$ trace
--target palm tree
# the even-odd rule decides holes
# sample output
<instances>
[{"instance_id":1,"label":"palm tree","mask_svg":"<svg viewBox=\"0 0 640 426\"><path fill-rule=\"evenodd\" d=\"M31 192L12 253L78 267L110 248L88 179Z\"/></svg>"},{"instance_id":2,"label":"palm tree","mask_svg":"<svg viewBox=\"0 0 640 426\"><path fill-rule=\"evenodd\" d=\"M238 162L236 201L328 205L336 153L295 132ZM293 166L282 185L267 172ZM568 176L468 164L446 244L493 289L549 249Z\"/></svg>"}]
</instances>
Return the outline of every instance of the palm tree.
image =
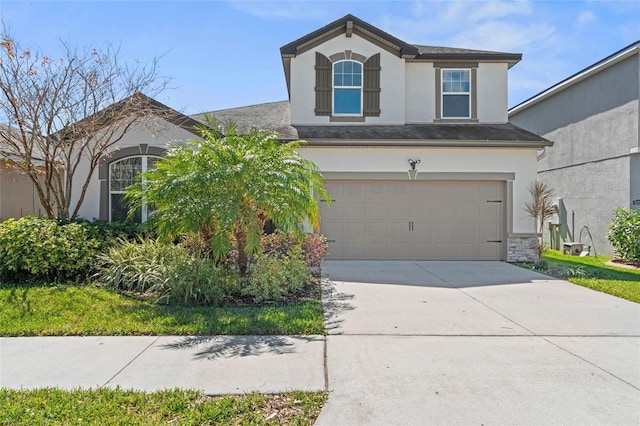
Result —
<instances>
[{"instance_id":1,"label":"palm tree","mask_svg":"<svg viewBox=\"0 0 640 426\"><path fill-rule=\"evenodd\" d=\"M315 164L299 156L296 149L303 145L305 141L280 142L274 132L252 129L247 134L239 135L234 124L226 126L223 131L210 119L199 131L204 141L172 146L165 157L155 163L156 168L143 174L140 183L129 189L128 196L133 211L146 203L156 209L152 220L161 237L172 238L187 233L198 232L217 261L227 257L233 248L233 238L238 251L237 268L242 274L246 274L249 257L258 250L265 220L270 218L280 230L302 237L305 221L317 229L319 222L319 208L316 197L329 198L323 184L323 177Z\"/></svg>"},{"instance_id":2,"label":"palm tree","mask_svg":"<svg viewBox=\"0 0 640 426\"><path fill-rule=\"evenodd\" d=\"M528 214L528 216L534 219L534 229L536 234L541 236L537 246L537 251L538 259L541 258L544 247L544 223L555 214L558 212L557 206L553 204L553 191L551 187L542 181L536 180L529 185L528 190L531 196L531 202L525 203L525 210Z\"/></svg>"}]
</instances>

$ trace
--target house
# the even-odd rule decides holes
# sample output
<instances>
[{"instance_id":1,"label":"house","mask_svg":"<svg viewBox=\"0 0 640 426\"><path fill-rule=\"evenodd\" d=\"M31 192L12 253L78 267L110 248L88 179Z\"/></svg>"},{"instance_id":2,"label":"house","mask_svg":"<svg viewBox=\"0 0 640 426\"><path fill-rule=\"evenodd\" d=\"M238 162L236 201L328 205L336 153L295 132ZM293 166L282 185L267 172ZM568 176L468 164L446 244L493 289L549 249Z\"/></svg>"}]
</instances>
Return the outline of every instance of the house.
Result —
<instances>
[{"instance_id":1,"label":"house","mask_svg":"<svg viewBox=\"0 0 640 426\"><path fill-rule=\"evenodd\" d=\"M539 155L538 176L552 187L558 199L560 214L551 223L552 243L580 241L600 254L613 256L613 248L606 238L615 208L640 208L640 41L637 41L543 91L509 110L509 121L554 141L554 145L546 147Z\"/></svg>"},{"instance_id":2,"label":"house","mask_svg":"<svg viewBox=\"0 0 640 426\"><path fill-rule=\"evenodd\" d=\"M17 218L25 216L38 216L42 215L44 211L39 199L35 186L29 177L19 172L15 165L20 159L12 154L7 143L0 136L0 222L9 218ZM37 168L41 168L43 165L41 158L34 158L33 163ZM8 127L0 125L0 134L9 134Z\"/></svg>"},{"instance_id":3,"label":"house","mask_svg":"<svg viewBox=\"0 0 640 426\"><path fill-rule=\"evenodd\" d=\"M301 155L317 164L324 175L331 200L321 200L321 231L329 241L330 259L352 259L502 260L507 261L535 260L537 238L533 221L523 210L530 198L526 187L536 179L537 151L553 144L547 139L507 122L507 71L521 60L520 54L409 44L349 14L280 48L289 100L211 112L218 121L234 121L240 132L251 127L276 130L283 141L303 139L309 143L299 150ZM149 122L163 128L162 132L151 131L147 122L130 130L93 176L79 215L86 218L122 220L127 212L122 202L124 189L166 149L169 142L193 139L198 116L188 118L177 113L152 118ZM136 220L145 220L149 213L143 209ZM160 104L159 110L171 109Z\"/></svg>"},{"instance_id":4,"label":"house","mask_svg":"<svg viewBox=\"0 0 640 426\"><path fill-rule=\"evenodd\" d=\"M532 219L526 216L524 205L530 198L527 187L536 177L537 150L553 145L550 141L507 121L507 88L508 70L522 59L518 54L409 44L351 15L347 15L282 47L280 51L290 100L211 112L220 121L230 120L239 124L239 130L253 126L277 130L284 140L304 139L309 143L299 151L301 155L317 164L325 176L332 203L321 200L321 231L329 241L329 259L350 259L505 260L509 261L534 260L537 239Z\"/></svg>"},{"instance_id":5,"label":"house","mask_svg":"<svg viewBox=\"0 0 640 426\"><path fill-rule=\"evenodd\" d=\"M13 167L11 159L3 159L0 159L0 221L10 218L16 218L29 215L33 216L37 216L41 215L43 211L35 188L31 180Z\"/></svg>"}]
</instances>

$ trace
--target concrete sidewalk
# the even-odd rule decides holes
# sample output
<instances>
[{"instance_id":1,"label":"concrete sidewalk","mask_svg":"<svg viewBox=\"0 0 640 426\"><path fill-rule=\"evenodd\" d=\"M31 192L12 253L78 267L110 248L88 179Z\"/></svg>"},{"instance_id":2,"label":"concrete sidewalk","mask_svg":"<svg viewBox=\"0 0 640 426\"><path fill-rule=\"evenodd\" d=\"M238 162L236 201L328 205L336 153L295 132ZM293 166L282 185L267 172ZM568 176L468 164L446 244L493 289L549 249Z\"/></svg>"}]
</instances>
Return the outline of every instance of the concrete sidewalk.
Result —
<instances>
[{"instance_id":1,"label":"concrete sidewalk","mask_svg":"<svg viewBox=\"0 0 640 426\"><path fill-rule=\"evenodd\" d=\"M149 391L177 387L201 390L211 395L257 391L270 393L292 390L330 390L330 396L317 421L317 425L429 424L640 424L640 305L499 262L326 262L322 270L329 274L322 297L328 336L100 337L50 337L0 338L0 387L15 388L123 387Z\"/></svg>"},{"instance_id":2,"label":"concrete sidewalk","mask_svg":"<svg viewBox=\"0 0 640 426\"><path fill-rule=\"evenodd\" d=\"M293 390L325 390L325 372L324 363L325 341L324 336L245 336L177 337L138 336L134 337L36 337L0 338L0 387L15 389L54 387L65 389L78 388L119 387L147 391L152 391L176 387L201 390L211 395L257 391L271 393Z\"/></svg>"}]
</instances>

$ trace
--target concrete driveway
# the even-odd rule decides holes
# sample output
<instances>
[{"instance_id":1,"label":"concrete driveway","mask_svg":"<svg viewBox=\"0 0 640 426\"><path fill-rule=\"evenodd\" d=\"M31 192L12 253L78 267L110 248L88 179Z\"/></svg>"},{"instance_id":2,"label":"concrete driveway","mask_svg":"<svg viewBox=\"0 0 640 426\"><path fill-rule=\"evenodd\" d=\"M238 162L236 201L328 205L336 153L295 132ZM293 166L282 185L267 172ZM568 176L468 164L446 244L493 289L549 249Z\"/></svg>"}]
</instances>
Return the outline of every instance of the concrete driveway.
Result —
<instances>
[{"instance_id":1,"label":"concrete driveway","mask_svg":"<svg viewBox=\"0 0 640 426\"><path fill-rule=\"evenodd\" d=\"M324 306L329 336L327 340L327 366L330 397L316 425L396 424L640 424L640 305L500 262L327 261L322 270L330 280L325 284Z\"/></svg>"}]
</instances>

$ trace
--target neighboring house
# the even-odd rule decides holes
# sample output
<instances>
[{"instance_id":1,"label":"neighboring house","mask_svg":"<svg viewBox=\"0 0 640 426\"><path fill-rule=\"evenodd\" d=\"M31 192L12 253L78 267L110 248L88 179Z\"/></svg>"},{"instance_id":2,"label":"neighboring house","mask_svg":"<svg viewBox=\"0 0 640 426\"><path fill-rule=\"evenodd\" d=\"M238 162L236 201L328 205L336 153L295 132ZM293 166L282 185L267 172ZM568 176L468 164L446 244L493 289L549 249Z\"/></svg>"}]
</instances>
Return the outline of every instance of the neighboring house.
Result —
<instances>
[{"instance_id":1,"label":"neighboring house","mask_svg":"<svg viewBox=\"0 0 640 426\"><path fill-rule=\"evenodd\" d=\"M554 146L545 148L539 155L538 177L550 185L559 199L560 214L553 222L559 222L558 232L551 226L552 236L567 242L582 240L585 245L594 246L598 254L613 255L613 248L606 238L607 232L616 208L640 208L640 40L628 46L562 81L509 110L509 121L554 141Z\"/></svg>"},{"instance_id":2,"label":"neighboring house","mask_svg":"<svg viewBox=\"0 0 640 426\"><path fill-rule=\"evenodd\" d=\"M332 203L321 203L321 231L329 240L330 259L534 260L536 239L533 222L523 210L530 197L526 188L536 177L536 152L552 144L548 140L507 122L507 73L522 57L517 54L407 44L350 14L281 48L289 101L211 112L219 121L234 120L241 131L251 126L278 130L283 140L304 139L309 144L300 150L301 155L317 164L324 174Z\"/></svg>"},{"instance_id":3,"label":"neighboring house","mask_svg":"<svg viewBox=\"0 0 640 426\"><path fill-rule=\"evenodd\" d=\"M138 93L134 95L146 100L145 106L151 113L144 119L134 124L110 152L104 156L100 164L93 174L78 216L86 219L117 220L126 220L128 212L123 199L127 187L135 182L137 175L152 165L154 161L165 153L170 143L184 142L200 138L196 128L201 124L192 118L184 115L157 101ZM12 156L5 154L0 157L0 219L44 214L33 184L30 179L11 166ZM71 205L75 206L80 196L81 188L89 169L87 159L79 165L75 175L80 181L73 186ZM149 213L145 206L132 220L145 221ZM117 103L106 108L118 108Z\"/></svg>"},{"instance_id":4,"label":"neighboring house","mask_svg":"<svg viewBox=\"0 0 640 426\"><path fill-rule=\"evenodd\" d=\"M35 216L39 216L43 214L43 210L41 205L33 182L25 175L20 173L12 164L12 160L8 159L0 158L0 220L5 220L9 218L17 218L28 215Z\"/></svg>"}]
</instances>

